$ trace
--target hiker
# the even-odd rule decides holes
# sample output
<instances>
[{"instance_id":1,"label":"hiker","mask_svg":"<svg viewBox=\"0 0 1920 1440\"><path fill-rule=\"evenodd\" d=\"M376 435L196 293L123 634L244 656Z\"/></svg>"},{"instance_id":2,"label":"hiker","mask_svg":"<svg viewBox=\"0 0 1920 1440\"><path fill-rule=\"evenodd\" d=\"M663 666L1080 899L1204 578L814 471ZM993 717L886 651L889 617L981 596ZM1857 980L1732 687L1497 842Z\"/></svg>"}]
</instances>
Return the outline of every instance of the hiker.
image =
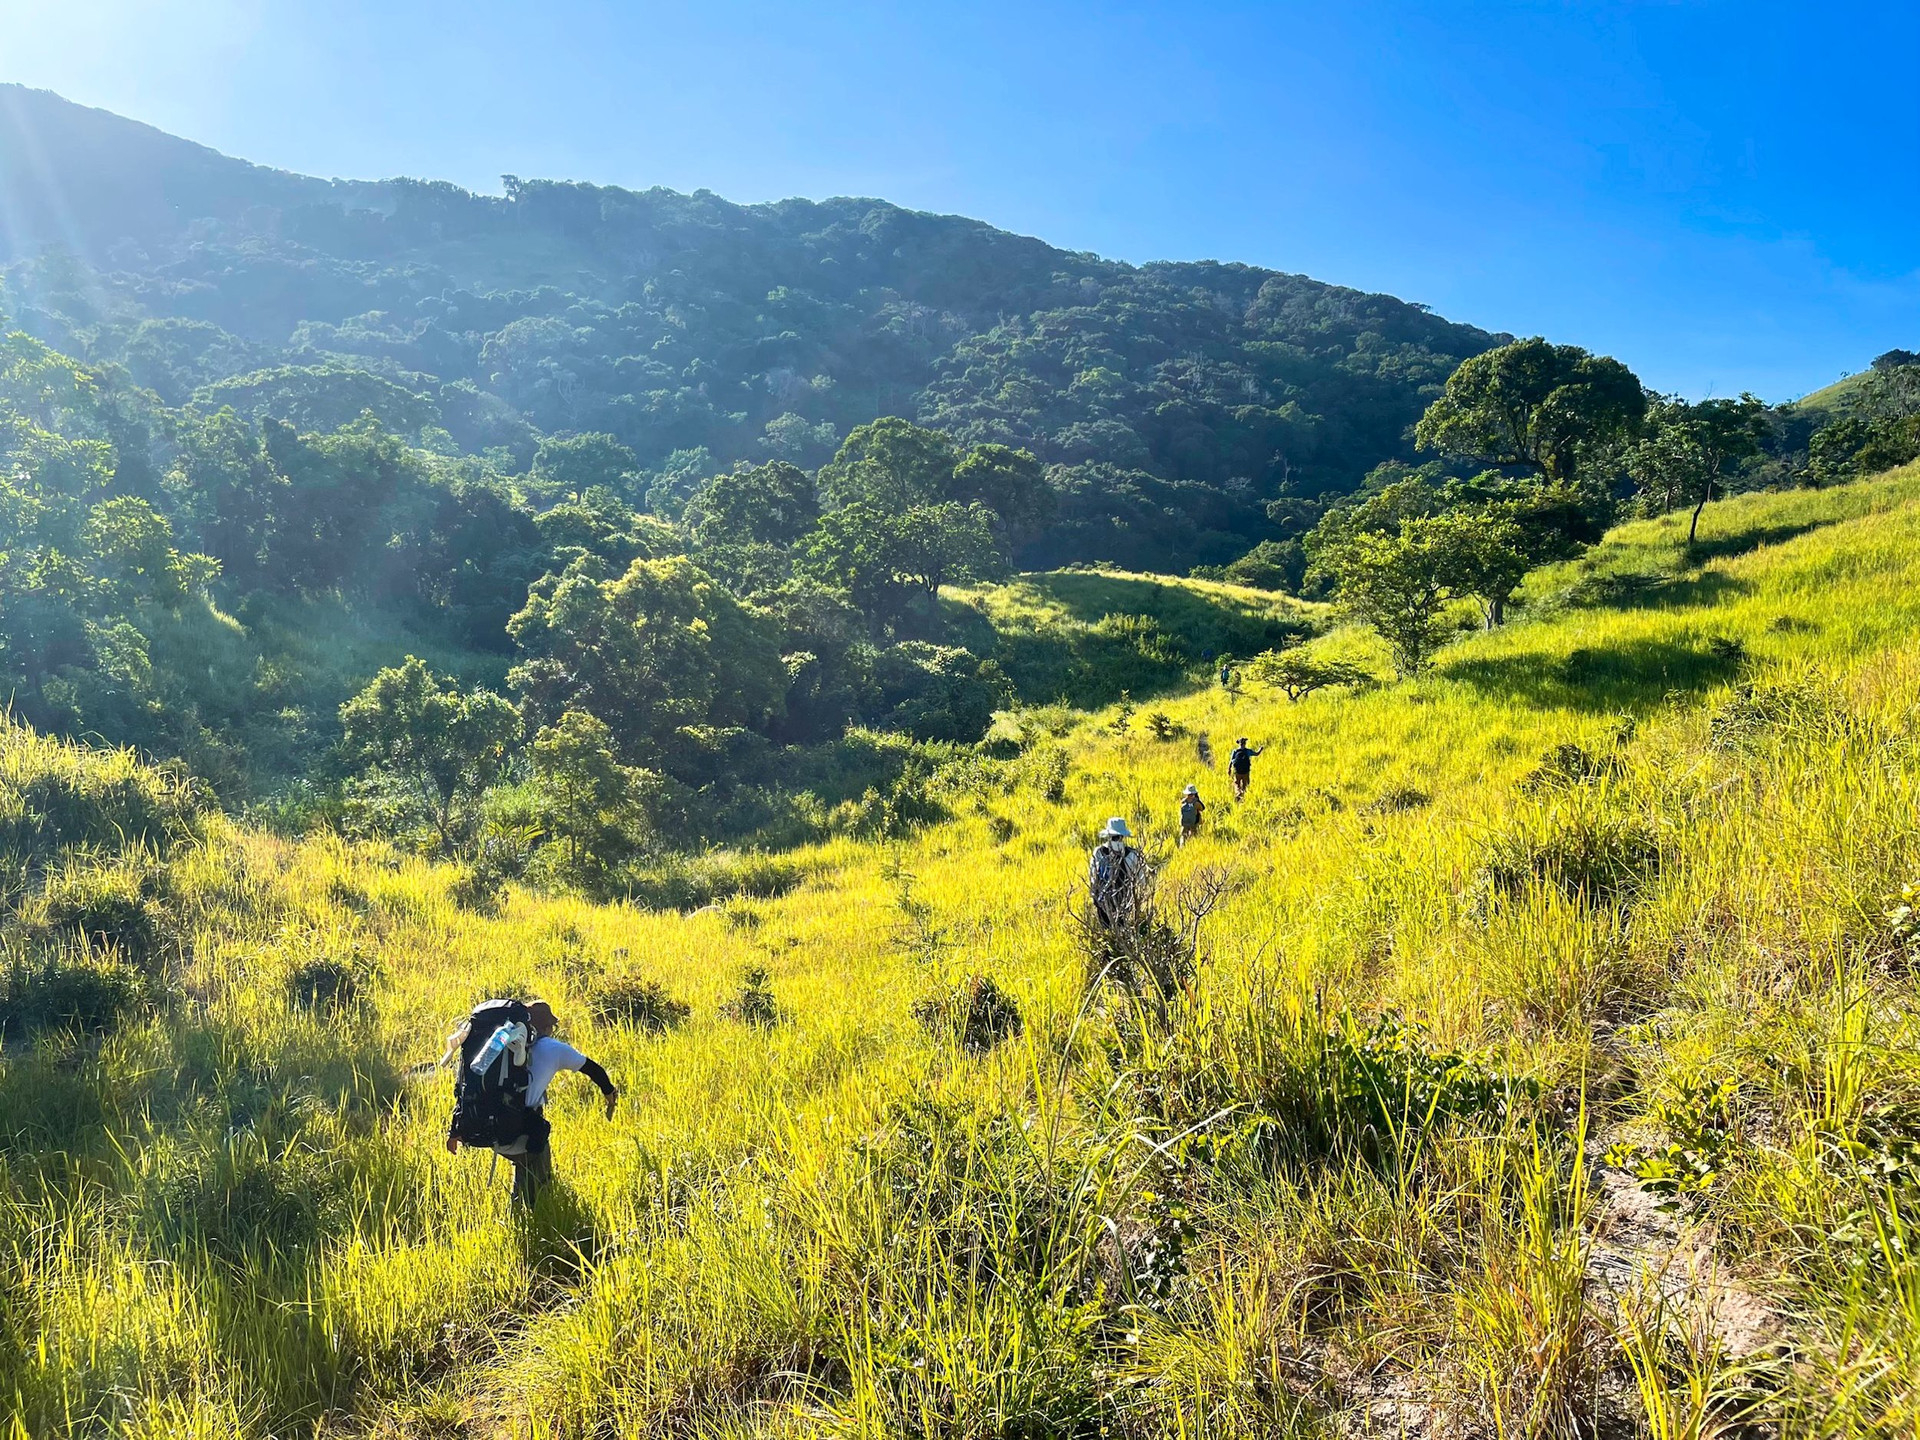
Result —
<instances>
[{"instance_id":1,"label":"hiker","mask_svg":"<svg viewBox=\"0 0 1920 1440\"><path fill-rule=\"evenodd\" d=\"M1182 846L1197 835L1206 807L1200 796L1197 785L1187 784L1180 800L1180 835L1179 842Z\"/></svg>"},{"instance_id":2,"label":"hiker","mask_svg":"<svg viewBox=\"0 0 1920 1440\"><path fill-rule=\"evenodd\" d=\"M1219 679L1222 689L1232 689L1232 673L1230 657L1223 657L1221 663L1219 671Z\"/></svg>"},{"instance_id":3,"label":"hiker","mask_svg":"<svg viewBox=\"0 0 1920 1440\"><path fill-rule=\"evenodd\" d=\"M1088 884L1095 912L1107 930L1118 930L1132 925L1136 919L1142 892L1148 882L1148 867L1144 855L1128 843L1132 833L1124 817L1115 816L1108 821L1090 858Z\"/></svg>"},{"instance_id":4,"label":"hiker","mask_svg":"<svg viewBox=\"0 0 1920 1440\"><path fill-rule=\"evenodd\" d=\"M558 1019L546 1000L504 1000L484 1002L452 1037L446 1059L458 1050L459 1066L455 1081L455 1106L446 1143L451 1153L464 1144L489 1147L513 1166L512 1199L530 1206L552 1174L551 1127L543 1112L550 1080L562 1070L578 1070L595 1083L603 1096L606 1116L611 1120L618 1094L604 1068L554 1035Z\"/></svg>"},{"instance_id":5,"label":"hiker","mask_svg":"<svg viewBox=\"0 0 1920 1440\"><path fill-rule=\"evenodd\" d=\"M1233 797L1236 802L1243 799L1250 782L1252 758L1263 753L1264 747L1250 748L1246 737L1240 737L1228 758L1228 766L1233 788Z\"/></svg>"}]
</instances>

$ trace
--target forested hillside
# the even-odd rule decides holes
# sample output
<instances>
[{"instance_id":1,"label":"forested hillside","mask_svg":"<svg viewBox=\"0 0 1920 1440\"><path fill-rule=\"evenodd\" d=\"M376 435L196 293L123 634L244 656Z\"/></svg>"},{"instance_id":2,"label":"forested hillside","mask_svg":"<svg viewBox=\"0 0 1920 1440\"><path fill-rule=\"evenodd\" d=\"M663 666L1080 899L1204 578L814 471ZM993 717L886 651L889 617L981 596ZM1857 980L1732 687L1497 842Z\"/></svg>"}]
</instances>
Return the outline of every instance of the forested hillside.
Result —
<instances>
[{"instance_id":1,"label":"forested hillside","mask_svg":"<svg viewBox=\"0 0 1920 1440\"><path fill-rule=\"evenodd\" d=\"M887 414L912 418L968 447L991 442L1031 451L1062 501L1054 523L1022 544L1023 565L1099 559L1163 571L1232 560L1274 530L1267 502L1352 489L1381 460L1412 457L1409 429L1455 364L1499 338L1442 320L1416 305L1234 263L1123 265L960 220L859 198L738 206L715 196L508 177L503 198L424 180L334 183L262 169L42 92L0 86L0 257L15 322L66 353L119 368L168 403L327 430L371 412L396 434L523 474L545 435L607 434L629 451L610 472L624 498L673 515L699 480L740 460L820 464L856 426Z\"/></svg>"}]
</instances>

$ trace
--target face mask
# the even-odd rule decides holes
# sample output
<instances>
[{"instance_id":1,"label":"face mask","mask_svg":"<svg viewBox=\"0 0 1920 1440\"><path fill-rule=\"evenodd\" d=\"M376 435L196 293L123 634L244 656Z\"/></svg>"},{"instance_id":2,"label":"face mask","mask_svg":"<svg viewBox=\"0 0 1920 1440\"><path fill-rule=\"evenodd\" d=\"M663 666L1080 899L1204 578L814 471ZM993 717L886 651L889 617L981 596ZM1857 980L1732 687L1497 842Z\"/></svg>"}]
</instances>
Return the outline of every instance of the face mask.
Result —
<instances>
[{"instance_id":1,"label":"face mask","mask_svg":"<svg viewBox=\"0 0 1920 1440\"><path fill-rule=\"evenodd\" d=\"M1123 837L1111 837L1108 841L1108 848L1117 854L1125 849L1125 841Z\"/></svg>"}]
</instances>

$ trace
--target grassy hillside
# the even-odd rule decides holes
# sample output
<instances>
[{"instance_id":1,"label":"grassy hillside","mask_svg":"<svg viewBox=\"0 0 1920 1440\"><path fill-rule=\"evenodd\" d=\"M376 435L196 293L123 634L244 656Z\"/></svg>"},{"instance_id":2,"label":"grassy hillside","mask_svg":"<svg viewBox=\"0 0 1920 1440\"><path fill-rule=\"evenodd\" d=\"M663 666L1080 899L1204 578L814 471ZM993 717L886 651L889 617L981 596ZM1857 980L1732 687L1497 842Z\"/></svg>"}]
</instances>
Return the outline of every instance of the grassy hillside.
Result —
<instances>
[{"instance_id":1,"label":"grassy hillside","mask_svg":"<svg viewBox=\"0 0 1920 1440\"><path fill-rule=\"evenodd\" d=\"M489 902L460 874L376 849L290 843L234 829L158 774L9 731L0 742L0 849L21 904L7 934L0 1105L0 1395L16 1396L13 1434L1136 1436L1726 1434L1732 1415L1788 1436L1920 1434L1920 1268L1912 1249L1920 1143L1911 912L1887 916L1920 867L1912 789L1920 698L1920 469L1825 493L1745 496L1707 511L1704 557L1683 557L1677 521L1628 525L1582 562L1532 576L1520 623L1449 646L1429 678L1303 700L1205 690L1162 702L1183 735L1116 734L1110 715L1003 721L1007 756L941 777L952 819L885 846L839 841L800 852L753 896L685 916L510 892ZM609 1066L627 1099L604 1123L579 1086L555 1085L559 1187L521 1218L482 1159L446 1153L441 1037L477 997L534 990L554 999L569 1037ZM1158 951L1127 967L1090 952L1072 912L1095 826L1129 813L1160 859ZM1065 575L959 603L1092 624L1141 580ZM1245 732L1268 746L1239 808L1198 754ZM1197 844L1168 848L1176 791L1196 779L1214 809ZM735 1019L749 971L764 971L777 1023ZM1019 1033L995 1029L980 976L1018 1005Z\"/></svg>"},{"instance_id":2,"label":"grassy hillside","mask_svg":"<svg viewBox=\"0 0 1920 1440\"><path fill-rule=\"evenodd\" d=\"M1023 575L1006 584L948 590L947 617L957 638L976 653L994 657L1006 671L1021 698L1033 704L1060 700L1083 709L1118 701L1123 690L1140 700L1189 683L1196 669L1221 657L1247 657L1292 643L1325 624L1327 607L1268 592L1226 584L1111 570L1067 570Z\"/></svg>"}]
</instances>

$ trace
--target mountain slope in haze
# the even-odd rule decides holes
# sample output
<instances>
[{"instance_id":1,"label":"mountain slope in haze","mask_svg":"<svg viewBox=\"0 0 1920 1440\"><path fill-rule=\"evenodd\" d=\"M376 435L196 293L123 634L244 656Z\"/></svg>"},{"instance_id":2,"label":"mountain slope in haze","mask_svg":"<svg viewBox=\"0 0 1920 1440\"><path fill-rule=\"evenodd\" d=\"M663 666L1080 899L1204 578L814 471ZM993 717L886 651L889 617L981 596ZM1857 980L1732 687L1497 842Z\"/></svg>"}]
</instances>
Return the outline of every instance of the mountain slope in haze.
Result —
<instances>
[{"instance_id":1,"label":"mountain slope in haze","mask_svg":"<svg viewBox=\"0 0 1920 1440\"><path fill-rule=\"evenodd\" d=\"M745 458L820 464L854 425L901 413L971 444L998 442L1032 449L1063 499L1058 522L1025 558L1035 564L1099 559L1164 570L1231 559L1275 531L1268 501L1349 490L1378 462L1411 454L1408 429L1456 363L1500 339L1401 301L1245 265L1205 262L1135 266L1065 251L964 218L921 214L868 198L737 206L715 196L508 178L502 198L419 180L329 182L262 168L42 92L0 86L0 260L15 321L61 349L125 367L167 400L322 426L372 410L393 430L526 466L544 435L606 431L634 451L629 496L670 512L699 478Z\"/></svg>"}]
</instances>

